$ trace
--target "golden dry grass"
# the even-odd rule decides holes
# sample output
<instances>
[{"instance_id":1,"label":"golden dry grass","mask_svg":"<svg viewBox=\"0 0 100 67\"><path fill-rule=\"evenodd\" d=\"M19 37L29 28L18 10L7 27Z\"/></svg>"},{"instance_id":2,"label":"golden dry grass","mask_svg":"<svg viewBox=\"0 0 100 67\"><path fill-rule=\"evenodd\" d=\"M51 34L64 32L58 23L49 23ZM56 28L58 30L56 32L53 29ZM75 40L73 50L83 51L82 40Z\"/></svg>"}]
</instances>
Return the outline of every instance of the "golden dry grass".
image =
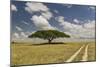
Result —
<instances>
[{"instance_id":1,"label":"golden dry grass","mask_svg":"<svg viewBox=\"0 0 100 67\"><path fill-rule=\"evenodd\" d=\"M74 43L59 44L53 44L41 45L35 46L37 45L27 44L21 44L19 43L20 44L13 43L15 44L11 44L11 65L21 65L36 64L41 64L56 63L62 63L72 56L82 45L87 44L83 42L72 42ZM95 52L95 49L94 44L96 43L91 44L94 46L89 46L89 58L91 55L91 59L90 57L89 60L94 59L95 59L95 54L94 56ZM77 61L81 58L82 54L81 52L77 58ZM82 52L85 50L81 51ZM90 53L91 52L93 53Z\"/></svg>"},{"instance_id":2,"label":"golden dry grass","mask_svg":"<svg viewBox=\"0 0 100 67\"><path fill-rule=\"evenodd\" d=\"M96 59L96 46L95 42L91 42L89 45L88 54L89 52L88 56L88 60L91 61L95 61Z\"/></svg>"}]
</instances>

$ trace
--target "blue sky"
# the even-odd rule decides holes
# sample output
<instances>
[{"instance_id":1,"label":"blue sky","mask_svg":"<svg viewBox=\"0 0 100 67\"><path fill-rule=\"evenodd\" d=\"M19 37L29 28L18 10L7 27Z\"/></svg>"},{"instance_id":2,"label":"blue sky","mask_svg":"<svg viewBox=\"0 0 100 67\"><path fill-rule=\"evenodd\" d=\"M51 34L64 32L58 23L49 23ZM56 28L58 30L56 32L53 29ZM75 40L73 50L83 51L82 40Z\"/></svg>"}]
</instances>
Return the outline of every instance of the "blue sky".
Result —
<instances>
[{"instance_id":1,"label":"blue sky","mask_svg":"<svg viewBox=\"0 0 100 67\"><path fill-rule=\"evenodd\" d=\"M38 30L42 30L55 29L71 35L71 38L95 38L95 25L96 21L95 16L95 6L85 5L66 4L47 3L32 2L16 1L12 1L11 6L11 13L13 14L11 14L12 34L12 38L18 39L23 38L27 38L27 36L31 34L31 33L36 31Z\"/></svg>"}]
</instances>

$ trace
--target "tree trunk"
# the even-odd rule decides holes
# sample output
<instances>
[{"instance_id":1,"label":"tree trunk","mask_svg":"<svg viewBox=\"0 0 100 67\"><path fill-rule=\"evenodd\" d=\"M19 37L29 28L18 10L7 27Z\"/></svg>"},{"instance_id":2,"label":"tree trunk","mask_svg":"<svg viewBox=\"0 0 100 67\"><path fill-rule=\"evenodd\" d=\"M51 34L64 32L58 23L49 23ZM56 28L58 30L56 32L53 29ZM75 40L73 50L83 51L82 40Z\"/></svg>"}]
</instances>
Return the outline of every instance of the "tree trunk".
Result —
<instances>
[{"instance_id":1,"label":"tree trunk","mask_svg":"<svg viewBox=\"0 0 100 67\"><path fill-rule=\"evenodd\" d=\"M51 44L52 40L51 41L49 38L48 43Z\"/></svg>"}]
</instances>

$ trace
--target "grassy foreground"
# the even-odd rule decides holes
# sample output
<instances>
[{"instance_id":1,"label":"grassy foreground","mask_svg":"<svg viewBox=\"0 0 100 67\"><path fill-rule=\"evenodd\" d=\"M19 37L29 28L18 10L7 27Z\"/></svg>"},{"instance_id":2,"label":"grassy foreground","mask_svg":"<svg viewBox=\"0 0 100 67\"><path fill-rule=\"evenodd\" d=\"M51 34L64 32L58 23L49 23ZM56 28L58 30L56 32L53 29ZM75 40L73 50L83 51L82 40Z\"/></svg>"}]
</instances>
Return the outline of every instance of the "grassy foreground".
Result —
<instances>
[{"instance_id":1,"label":"grassy foreground","mask_svg":"<svg viewBox=\"0 0 100 67\"><path fill-rule=\"evenodd\" d=\"M11 65L21 65L36 64L41 64L56 63L62 63L68 59L71 57L69 56L72 56L82 45L87 44L87 43L85 42L71 42L73 43L58 44L48 44L42 45L44 44L40 45L27 44L21 43L15 43L11 44ZM94 61L95 59L95 43L93 42L89 42L88 44L90 44L88 49L89 59L87 60L91 61ZM84 52L84 48L79 55L74 59L76 60L72 62L79 61L81 59Z\"/></svg>"}]
</instances>

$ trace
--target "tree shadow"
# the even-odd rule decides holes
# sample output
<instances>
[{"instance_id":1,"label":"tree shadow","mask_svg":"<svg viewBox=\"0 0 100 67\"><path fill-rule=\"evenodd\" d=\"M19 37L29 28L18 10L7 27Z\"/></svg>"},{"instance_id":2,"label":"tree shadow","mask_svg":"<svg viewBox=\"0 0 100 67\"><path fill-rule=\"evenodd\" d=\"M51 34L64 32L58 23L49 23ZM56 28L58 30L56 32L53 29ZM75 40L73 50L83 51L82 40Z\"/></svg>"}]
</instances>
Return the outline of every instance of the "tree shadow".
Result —
<instances>
[{"instance_id":1,"label":"tree shadow","mask_svg":"<svg viewBox=\"0 0 100 67\"><path fill-rule=\"evenodd\" d=\"M66 44L62 42L53 42L51 43L45 43L35 44L31 44L35 46L47 45L57 45Z\"/></svg>"}]
</instances>

